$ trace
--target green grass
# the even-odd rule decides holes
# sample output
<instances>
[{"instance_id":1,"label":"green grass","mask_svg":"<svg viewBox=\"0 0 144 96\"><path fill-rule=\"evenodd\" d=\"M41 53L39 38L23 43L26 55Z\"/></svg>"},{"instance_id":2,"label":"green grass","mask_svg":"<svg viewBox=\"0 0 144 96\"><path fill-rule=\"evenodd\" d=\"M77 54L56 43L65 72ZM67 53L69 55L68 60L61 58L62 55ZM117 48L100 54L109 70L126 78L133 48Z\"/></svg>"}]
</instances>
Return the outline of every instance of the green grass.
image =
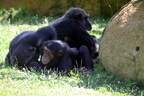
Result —
<instances>
[{"instance_id":1,"label":"green grass","mask_svg":"<svg viewBox=\"0 0 144 96\"><path fill-rule=\"evenodd\" d=\"M47 17L31 16L26 16L28 17L8 19L8 18L2 20L0 24L0 77L0 96L143 96L144 92L143 87L144 89L144 84L132 81L126 80L122 78L113 76L112 74L108 72L103 68L102 64L95 64L95 71L87 75L78 72L74 73L71 72L71 77L66 76L62 76L58 74L56 74L56 72L47 71L43 73L39 73L34 71L30 71L23 69L24 70L19 70L13 67L6 66L4 62L5 57L8 51L9 44L12 39L13 38L19 33L24 30L34 30L34 31L43 26L48 25L48 23L54 20L56 18L51 17ZM95 35L99 38L100 41L102 33L102 32L108 21L108 20L100 18L94 18L92 19L91 19L93 26L92 24L93 29L89 33ZM5 15L0 15L0 18L4 18Z\"/></svg>"}]
</instances>

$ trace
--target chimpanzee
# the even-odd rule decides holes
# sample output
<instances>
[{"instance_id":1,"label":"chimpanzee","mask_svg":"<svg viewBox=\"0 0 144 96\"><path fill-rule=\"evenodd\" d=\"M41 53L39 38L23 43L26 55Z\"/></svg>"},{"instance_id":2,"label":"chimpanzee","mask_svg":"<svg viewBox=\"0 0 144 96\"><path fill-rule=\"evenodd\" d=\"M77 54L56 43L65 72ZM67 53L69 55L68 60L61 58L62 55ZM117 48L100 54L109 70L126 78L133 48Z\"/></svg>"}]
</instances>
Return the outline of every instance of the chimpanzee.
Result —
<instances>
[{"instance_id":1,"label":"chimpanzee","mask_svg":"<svg viewBox=\"0 0 144 96\"><path fill-rule=\"evenodd\" d=\"M39 68L39 64L38 59L40 54L40 50L39 50L41 46L44 41L49 40L55 39L57 38L56 36L56 32L54 28L50 26L46 26L48 27L44 27L37 30L36 32L32 31L24 31L19 34L10 42L9 51L6 57L6 63L8 63L10 65L15 65L13 66L17 65L20 68L27 67L29 68L30 67L38 69Z\"/></svg>"},{"instance_id":2,"label":"chimpanzee","mask_svg":"<svg viewBox=\"0 0 144 96\"><path fill-rule=\"evenodd\" d=\"M67 41L67 43L72 49L72 47L76 47L79 50L81 46L85 46L87 47L89 51L88 54L90 54L90 58L92 58L93 54L95 54L96 47L92 37L87 31L90 31L92 28L90 20L89 22L89 17L90 15L86 13L83 9L79 8L70 8L62 17L56 20L49 25L49 26L53 26L55 29L57 33L57 39L60 40L65 41L65 38L69 38L71 39ZM91 66L90 68L88 66L85 68L90 69L91 69ZM83 62L88 63L86 62L82 60ZM94 65L94 64L95 63L91 64ZM92 70L93 68L92 66L92 68ZM89 56L88 57L89 59Z\"/></svg>"},{"instance_id":3,"label":"chimpanzee","mask_svg":"<svg viewBox=\"0 0 144 96\"><path fill-rule=\"evenodd\" d=\"M27 43L25 47L24 43L23 45L21 44L16 47L12 47L15 48L11 50L7 55L6 60L6 64L8 63L9 65L17 67L16 66L18 66L20 68L22 68L26 66L27 66L27 68L33 67L34 68L38 68L39 66L38 60L39 56L39 53L38 55L36 47L34 47L28 44Z\"/></svg>"},{"instance_id":4,"label":"chimpanzee","mask_svg":"<svg viewBox=\"0 0 144 96\"><path fill-rule=\"evenodd\" d=\"M98 56L99 56L98 52L99 48L99 42L96 36L92 35L91 36L93 39L94 44L95 42L95 49L93 55L92 53L92 58L97 61ZM70 38L68 37L64 37L64 42L70 42L74 44L76 42L74 41Z\"/></svg>"},{"instance_id":5,"label":"chimpanzee","mask_svg":"<svg viewBox=\"0 0 144 96\"><path fill-rule=\"evenodd\" d=\"M50 24L50 26L53 26L57 32L57 39L62 40L64 41L65 37L67 37L71 39L72 40L68 40L67 42L70 47L75 47L79 49L82 45L88 46L86 47L88 48L91 55L95 52L96 48L95 47L95 42L94 44L93 39L87 31L87 30L90 31L92 29L91 24L88 18L89 18L90 15L86 13L83 9L79 8L70 8L63 16Z\"/></svg>"},{"instance_id":6,"label":"chimpanzee","mask_svg":"<svg viewBox=\"0 0 144 96\"><path fill-rule=\"evenodd\" d=\"M69 72L69 70L71 70L75 68L87 67L88 71L93 70L93 61L91 57L91 53L90 55L88 48L85 46L84 45L79 48L81 49L77 50L76 48L70 48L67 44L60 40L49 40L45 42L44 42L41 51L42 49L41 54L41 62L43 67L46 67L46 69L58 69L58 71L65 71ZM80 60L81 60L81 59L85 60L79 63L75 61Z\"/></svg>"},{"instance_id":7,"label":"chimpanzee","mask_svg":"<svg viewBox=\"0 0 144 96\"><path fill-rule=\"evenodd\" d=\"M97 64L99 60L98 56L99 56L98 52L99 48L99 43L97 37L93 35L90 36L93 38L93 42L95 43L95 47L96 49L92 55L92 58L90 53L89 52L89 51L86 46L82 45L80 48L80 53L79 51L80 55L79 53L77 61L79 66L80 64L79 68L80 68L81 64L80 66L81 63L83 66L84 68L85 66L88 70L85 71L92 71L90 69L94 70L93 69L93 67L87 66L86 62L87 63L89 63L89 65L93 66L93 62L92 59L93 59ZM64 42L66 42L70 41L74 43L74 42L71 38L67 37L65 37L64 40ZM89 59L84 59L87 58Z\"/></svg>"},{"instance_id":8,"label":"chimpanzee","mask_svg":"<svg viewBox=\"0 0 144 96\"><path fill-rule=\"evenodd\" d=\"M60 71L68 71L72 69L73 69L73 67L72 63L74 62L71 60L75 58L71 58L71 56L74 57L74 55L77 56L78 52L77 50L74 50L70 48L67 44L59 40L49 40L44 42L41 51L42 49L41 54L41 58L42 66L45 67L47 68L45 69L58 69Z\"/></svg>"}]
</instances>

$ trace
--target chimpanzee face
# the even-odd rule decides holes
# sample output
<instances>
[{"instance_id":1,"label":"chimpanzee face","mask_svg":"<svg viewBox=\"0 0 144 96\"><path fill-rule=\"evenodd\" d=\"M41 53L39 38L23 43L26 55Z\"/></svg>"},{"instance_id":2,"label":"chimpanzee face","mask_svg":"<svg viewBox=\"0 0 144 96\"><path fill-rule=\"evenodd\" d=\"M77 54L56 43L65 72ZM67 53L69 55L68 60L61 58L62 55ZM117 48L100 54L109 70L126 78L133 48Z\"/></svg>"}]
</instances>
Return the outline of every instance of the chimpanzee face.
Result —
<instances>
[{"instance_id":1,"label":"chimpanzee face","mask_svg":"<svg viewBox=\"0 0 144 96\"><path fill-rule=\"evenodd\" d=\"M42 63L44 64L48 64L54 57L54 54L50 51L52 50L49 50L45 45L43 48Z\"/></svg>"},{"instance_id":2,"label":"chimpanzee face","mask_svg":"<svg viewBox=\"0 0 144 96\"><path fill-rule=\"evenodd\" d=\"M43 44L43 49L42 47L43 53L41 59L42 63L44 64L48 64L49 63L54 59L63 55L63 50L58 49L57 45L56 47L57 44L56 43L46 42Z\"/></svg>"},{"instance_id":3,"label":"chimpanzee face","mask_svg":"<svg viewBox=\"0 0 144 96\"><path fill-rule=\"evenodd\" d=\"M85 26L86 30L90 31L92 29L91 24L91 22L89 20L90 15L85 12L81 12L83 13L79 13L77 18L79 18L77 20L79 21Z\"/></svg>"},{"instance_id":4,"label":"chimpanzee face","mask_svg":"<svg viewBox=\"0 0 144 96\"><path fill-rule=\"evenodd\" d=\"M86 13L81 15L83 16L81 17L83 25L85 26L88 31L90 31L92 29L91 24L91 22L89 20L90 15Z\"/></svg>"}]
</instances>

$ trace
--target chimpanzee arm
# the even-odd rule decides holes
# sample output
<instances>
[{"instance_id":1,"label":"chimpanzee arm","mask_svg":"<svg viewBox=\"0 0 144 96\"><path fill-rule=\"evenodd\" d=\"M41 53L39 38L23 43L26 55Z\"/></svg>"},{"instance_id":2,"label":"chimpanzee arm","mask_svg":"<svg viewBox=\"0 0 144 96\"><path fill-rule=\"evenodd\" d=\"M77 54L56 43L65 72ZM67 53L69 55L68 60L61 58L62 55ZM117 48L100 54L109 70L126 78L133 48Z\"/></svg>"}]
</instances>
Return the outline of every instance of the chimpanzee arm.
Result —
<instances>
[{"instance_id":1,"label":"chimpanzee arm","mask_svg":"<svg viewBox=\"0 0 144 96\"><path fill-rule=\"evenodd\" d=\"M37 70L38 70L38 69L40 66L38 61L39 53L38 54L36 50L38 49L35 47L30 47L30 49L31 53L30 51L31 54L29 58L27 58L26 62L25 60L25 64L28 68L28 66Z\"/></svg>"},{"instance_id":2,"label":"chimpanzee arm","mask_svg":"<svg viewBox=\"0 0 144 96\"><path fill-rule=\"evenodd\" d=\"M92 55L94 53L96 49L95 44L92 37L91 38L90 34L83 29L82 30L83 27L82 26L77 29L74 30L76 30L74 34L75 34L75 38L74 36L75 40L74 38L75 42L76 42L80 45L82 46L83 45L87 46L87 47Z\"/></svg>"}]
</instances>

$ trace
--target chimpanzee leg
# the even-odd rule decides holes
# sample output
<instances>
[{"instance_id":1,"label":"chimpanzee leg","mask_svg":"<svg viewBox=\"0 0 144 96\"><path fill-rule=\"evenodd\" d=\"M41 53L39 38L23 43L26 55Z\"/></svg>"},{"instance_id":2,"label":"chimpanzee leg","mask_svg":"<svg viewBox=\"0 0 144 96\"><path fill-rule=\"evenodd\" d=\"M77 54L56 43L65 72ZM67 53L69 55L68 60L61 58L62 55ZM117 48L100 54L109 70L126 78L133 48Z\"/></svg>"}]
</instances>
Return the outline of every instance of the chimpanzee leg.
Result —
<instances>
[{"instance_id":1,"label":"chimpanzee leg","mask_svg":"<svg viewBox=\"0 0 144 96\"><path fill-rule=\"evenodd\" d=\"M62 56L64 57L60 59L62 60L59 61L58 67L59 71L62 71L67 73L71 72L69 71L73 69L72 60L68 55L64 55L66 56Z\"/></svg>"},{"instance_id":2,"label":"chimpanzee leg","mask_svg":"<svg viewBox=\"0 0 144 96\"><path fill-rule=\"evenodd\" d=\"M80 47L79 51L78 62L79 66L83 67L87 67L85 68L89 69L93 70L94 68L94 62L90 53L87 47L83 45L83 46Z\"/></svg>"}]
</instances>

